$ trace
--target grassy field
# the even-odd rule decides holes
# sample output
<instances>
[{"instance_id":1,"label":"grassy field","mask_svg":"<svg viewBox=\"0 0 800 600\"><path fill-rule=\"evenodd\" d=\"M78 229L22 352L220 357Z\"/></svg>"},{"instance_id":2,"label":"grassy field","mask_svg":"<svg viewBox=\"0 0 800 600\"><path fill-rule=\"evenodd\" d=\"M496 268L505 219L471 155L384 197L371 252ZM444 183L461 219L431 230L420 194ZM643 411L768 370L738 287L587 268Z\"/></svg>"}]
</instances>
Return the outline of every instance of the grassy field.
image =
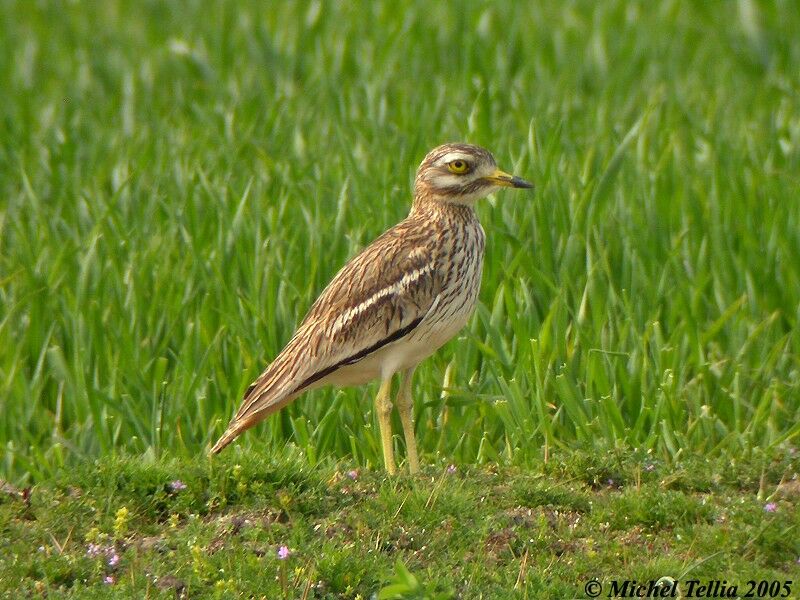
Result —
<instances>
[{"instance_id":1,"label":"grassy field","mask_svg":"<svg viewBox=\"0 0 800 600\"><path fill-rule=\"evenodd\" d=\"M800 419L800 5L794 2L421 2L379 3L313 2L0 1L0 478L19 489L35 483L49 490L75 469L112 469L117 459L215 470L200 456L223 429L248 384L280 349L319 291L346 260L409 210L412 173L429 148L458 139L490 147L501 167L537 183L532 195L499 194L478 207L489 240L480 306L466 331L418 369L416 383L417 434L423 461L438 473L452 462L464 471L465 498L474 497L490 464L512 479L547 472L554 456L631 453L669 470L702 456L724 472L746 463L766 473L777 462L786 468L768 480L773 487L795 475ZM300 469L312 488L339 469L360 469L376 494L407 489L379 479L381 453L370 388L313 391L241 439L233 457L250 450ZM85 479L75 484L106 500L97 518L112 518L117 492ZM748 507L765 499L766 488L732 484ZM43 491L42 507L60 506L61 499Z\"/></svg>"},{"instance_id":2,"label":"grassy field","mask_svg":"<svg viewBox=\"0 0 800 600\"><path fill-rule=\"evenodd\" d=\"M279 350L318 292L347 258L408 211L412 173L427 149L445 140L464 139L492 147L501 165L538 183L534 197L499 196L479 208L489 239L480 308L465 334L420 369L417 390L420 445L428 460L440 454L463 463L540 461L545 448L635 446L668 458L684 452L736 455L788 444L800 433L800 179L799 14L797 5L730 4L718 12L697 4L665 2L651 8L623 3L530 5L466 3L461 8L410 3L403 10L289 3L261 12L258 3L98 3L90 11L84 3L5 3L1 61L0 368L2 471L7 478L38 480L84 458L121 451L194 456L219 434L249 382ZM278 452L289 439L304 449L311 464L325 457L347 457L364 467L381 461L369 389L312 392L241 443L263 438Z\"/></svg>"},{"instance_id":3,"label":"grassy field","mask_svg":"<svg viewBox=\"0 0 800 600\"><path fill-rule=\"evenodd\" d=\"M327 465L310 468L299 450L275 460L251 453L227 454L217 461L106 460L82 467L22 495L22 490L0 489L0 592L15 598L53 593L60 598L261 598L265 599L334 598L428 599L525 597L533 600L586 598L585 586L595 578L608 595L615 580L679 582L680 598L696 598L689 582L723 581L745 598L751 581L781 586L775 597L797 598L800 573L797 540L800 529L800 481L779 481L786 471L800 469L800 458L785 456L766 465L756 461L727 462L693 459L666 465L631 452L591 453L555 451L547 465L538 469L485 466L424 469L420 479L386 478L379 472Z\"/></svg>"}]
</instances>

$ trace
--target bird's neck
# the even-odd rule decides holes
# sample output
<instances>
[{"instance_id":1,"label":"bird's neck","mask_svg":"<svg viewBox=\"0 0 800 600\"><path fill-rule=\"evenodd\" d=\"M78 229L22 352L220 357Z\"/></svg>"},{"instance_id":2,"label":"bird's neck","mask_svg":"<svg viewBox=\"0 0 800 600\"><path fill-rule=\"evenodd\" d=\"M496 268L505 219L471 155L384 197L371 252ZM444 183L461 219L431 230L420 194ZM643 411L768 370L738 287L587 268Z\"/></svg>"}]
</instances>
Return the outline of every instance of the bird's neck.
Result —
<instances>
[{"instance_id":1,"label":"bird's neck","mask_svg":"<svg viewBox=\"0 0 800 600\"><path fill-rule=\"evenodd\" d=\"M409 217L420 217L426 219L443 219L467 222L476 221L477 217L472 204L461 203L446 201L418 195L414 199Z\"/></svg>"}]
</instances>

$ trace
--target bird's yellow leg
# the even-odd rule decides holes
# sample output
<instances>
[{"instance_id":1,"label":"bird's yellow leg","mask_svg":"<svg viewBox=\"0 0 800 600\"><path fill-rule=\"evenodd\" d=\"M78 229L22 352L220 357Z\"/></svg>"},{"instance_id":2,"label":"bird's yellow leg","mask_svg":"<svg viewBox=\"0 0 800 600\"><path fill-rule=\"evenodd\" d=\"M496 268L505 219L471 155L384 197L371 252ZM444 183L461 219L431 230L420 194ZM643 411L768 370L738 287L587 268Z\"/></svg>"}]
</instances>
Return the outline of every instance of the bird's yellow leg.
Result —
<instances>
[{"instance_id":1,"label":"bird's yellow leg","mask_svg":"<svg viewBox=\"0 0 800 600\"><path fill-rule=\"evenodd\" d=\"M403 372L397 400L398 411L400 416L404 432L407 450L407 455L409 466L409 470L412 475L419 473L419 464L417 452L413 418L413 410L412 381L414 373L414 367Z\"/></svg>"},{"instance_id":2,"label":"bird's yellow leg","mask_svg":"<svg viewBox=\"0 0 800 600\"><path fill-rule=\"evenodd\" d=\"M390 476L396 474L396 469L393 452L391 424L391 412L392 408L391 397L391 376L382 382L375 400L376 411L379 423L385 467Z\"/></svg>"}]
</instances>

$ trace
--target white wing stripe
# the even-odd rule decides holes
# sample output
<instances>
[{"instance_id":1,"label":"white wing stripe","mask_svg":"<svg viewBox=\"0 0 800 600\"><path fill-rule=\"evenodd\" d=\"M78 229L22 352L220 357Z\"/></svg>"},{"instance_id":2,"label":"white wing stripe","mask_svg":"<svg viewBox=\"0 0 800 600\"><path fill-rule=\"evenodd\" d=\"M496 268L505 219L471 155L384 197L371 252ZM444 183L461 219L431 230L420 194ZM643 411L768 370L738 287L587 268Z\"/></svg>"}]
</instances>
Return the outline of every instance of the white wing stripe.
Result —
<instances>
[{"instance_id":1,"label":"white wing stripe","mask_svg":"<svg viewBox=\"0 0 800 600\"><path fill-rule=\"evenodd\" d=\"M386 296L396 294L402 291L418 280L424 275L434 270L434 264L431 263L418 269L408 272L398 281L389 286L378 291L357 305L350 308L340 314L335 320L331 329L331 336L342 330L348 323Z\"/></svg>"}]
</instances>

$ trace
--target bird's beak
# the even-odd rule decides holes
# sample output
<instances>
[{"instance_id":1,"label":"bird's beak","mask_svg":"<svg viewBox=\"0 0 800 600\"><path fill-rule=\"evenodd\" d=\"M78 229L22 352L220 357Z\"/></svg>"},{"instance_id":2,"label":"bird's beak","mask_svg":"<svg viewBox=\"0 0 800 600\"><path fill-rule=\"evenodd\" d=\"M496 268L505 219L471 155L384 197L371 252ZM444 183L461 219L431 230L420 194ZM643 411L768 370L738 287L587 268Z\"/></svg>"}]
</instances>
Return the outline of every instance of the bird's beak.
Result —
<instances>
[{"instance_id":1,"label":"bird's beak","mask_svg":"<svg viewBox=\"0 0 800 600\"><path fill-rule=\"evenodd\" d=\"M493 185L504 187L523 188L534 188L533 184L517 176L513 176L498 169L493 173L483 179L488 182L489 182Z\"/></svg>"}]
</instances>

